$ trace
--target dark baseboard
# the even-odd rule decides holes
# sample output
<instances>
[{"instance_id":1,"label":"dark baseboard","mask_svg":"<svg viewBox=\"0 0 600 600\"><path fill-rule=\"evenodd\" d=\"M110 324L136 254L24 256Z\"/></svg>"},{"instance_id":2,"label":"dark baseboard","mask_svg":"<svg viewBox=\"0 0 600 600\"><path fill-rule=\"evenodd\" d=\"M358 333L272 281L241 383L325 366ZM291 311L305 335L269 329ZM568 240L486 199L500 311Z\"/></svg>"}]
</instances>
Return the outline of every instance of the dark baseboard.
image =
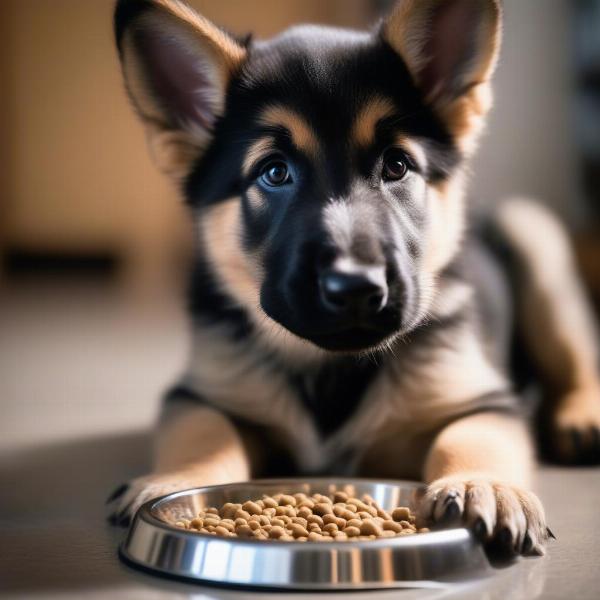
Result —
<instances>
[{"instance_id":1,"label":"dark baseboard","mask_svg":"<svg viewBox=\"0 0 600 600\"><path fill-rule=\"evenodd\" d=\"M122 261L116 254L108 252L90 252L42 251L17 248L4 248L1 258L3 277L9 280L14 279L44 276L75 278L86 277L114 277Z\"/></svg>"}]
</instances>

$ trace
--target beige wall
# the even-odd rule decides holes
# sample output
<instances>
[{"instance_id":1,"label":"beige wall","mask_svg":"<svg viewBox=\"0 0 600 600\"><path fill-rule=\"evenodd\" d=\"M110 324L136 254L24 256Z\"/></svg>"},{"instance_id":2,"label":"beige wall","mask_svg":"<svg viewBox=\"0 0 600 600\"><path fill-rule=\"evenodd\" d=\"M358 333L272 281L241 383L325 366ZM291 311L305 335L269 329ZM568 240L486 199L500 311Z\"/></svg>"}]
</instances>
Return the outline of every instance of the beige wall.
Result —
<instances>
[{"instance_id":1,"label":"beige wall","mask_svg":"<svg viewBox=\"0 0 600 600\"><path fill-rule=\"evenodd\" d=\"M503 48L495 83L495 105L489 124L488 131L474 165L473 195L479 202L493 202L514 194L525 194L540 198L574 223L581 218L582 204L579 194L579 165L575 145L572 111L574 77L572 12L575 3L570 0L504 0L505 23Z\"/></svg>"},{"instance_id":2,"label":"beige wall","mask_svg":"<svg viewBox=\"0 0 600 600\"><path fill-rule=\"evenodd\" d=\"M40 250L102 249L128 246L128 235L139 236L141 243L162 227L163 218L172 221L173 203L165 200L169 189L150 166L144 150L142 132L132 118L122 90L110 30L111 2L103 0L86 1L76 0L2 0L3 10L7 12L12 32L7 90L12 99L7 117L11 146L11 171L6 184L7 220L6 231L8 243Z\"/></svg>"},{"instance_id":3,"label":"beige wall","mask_svg":"<svg viewBox=\"0 0 600 600\"><path fill-rule=\"evenodd\" d=\"M123 92L113 41L111 23L113 0L1 0L0 21L7 34L3 38L2 86L0 121L6 159L2 164L0 188L2 231L5 243L36 250L92 250L117 249L134 261L152 262L165 256L185 234L181 209L170 186L157 172L148 159L142 129L133 116ZM197 0L191 4L233 31L245 33L251 30L260 35L268 35L298 21L331 22L357 26L362 20L363 0L264 0L256 2L241 0Z\"/></svg>"}]
</instances>

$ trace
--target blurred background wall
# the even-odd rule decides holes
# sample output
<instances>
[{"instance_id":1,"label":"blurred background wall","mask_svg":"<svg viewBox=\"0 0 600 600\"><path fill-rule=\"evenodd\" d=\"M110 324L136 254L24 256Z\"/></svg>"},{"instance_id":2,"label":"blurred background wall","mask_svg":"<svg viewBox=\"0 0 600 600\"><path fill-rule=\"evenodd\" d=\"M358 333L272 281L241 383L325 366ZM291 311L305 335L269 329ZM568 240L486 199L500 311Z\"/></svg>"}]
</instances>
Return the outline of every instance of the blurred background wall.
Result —
<instances>
[{"instance_id":1,"label":"blurred background wall","mask_svg":"<svg viewBox=\"0 0 600 600\"><path fill-rule=\"evenodd\" d=\"M576 77L573 42L575 35L573 28L575 2L571 0L505 0L503 49L495 81L495 108L492 112L487 133L473 167L474 177L472 190L475 197L484 202L497 201L509 195L524 194L534 196L549 204L572 222L578 222L585 210L581 195L579 163L576 147L573 112Z\"/></svg>"},{"instance_id":2,"label":"blurred background wall","mask_svg":"<svg viewBox=\"0 0 600 600\"><path fill-rule=\"evenodd\" d=\"M0 186L1 210L0 245L8 256L8 262L19 267L55 257L57 262L88 258L97 262L114 258L124 261L129 278L144 278L165 268L186 245L183 212L169 183L155 170L147 155L142 129L134 117L124 94L112 33L113 0L1 0L0 21L3 30L2 85L0 121L3 143L2 177ZM292 23L309 21L358 26L367 20L367 3L360 0L263 0L258 2L197 0L190 3L214 20L236 32L256 31L257 35L268 36Z\"/></svg>"},{"instance_id":3,"label":"blurred background wall","mask_svg":"<svg viewBox=\"0 0 600 600\"><path fill-rule=\"evenodd\" d=\"M4 47L0 57L0 127L2 135L0 174L0 247L9 270L54 260L58 263L81 260L122 264L126 279L141 280L168 269L187 251L188 235L184 215L171 186L155 171L147 155L142 129L132 115L123 91L111 31L112 0L1 0L0 5L0 32ZM509 194L535 195L556 209L575 226L588 223L591 204L582 183L582 161L577 134L599 124L576 128L577 47L577 16L585 5L594 5L594 0L505 0L505 43L497 78L495 110L474 167L473 194L479 201L494 202ZM390 1L382 0L191 0L191 4L215 21L238 33L253 31L259 36L268 36L292 23L311 21L358 27L371 23Z\"/></svg>"}]
</instances>

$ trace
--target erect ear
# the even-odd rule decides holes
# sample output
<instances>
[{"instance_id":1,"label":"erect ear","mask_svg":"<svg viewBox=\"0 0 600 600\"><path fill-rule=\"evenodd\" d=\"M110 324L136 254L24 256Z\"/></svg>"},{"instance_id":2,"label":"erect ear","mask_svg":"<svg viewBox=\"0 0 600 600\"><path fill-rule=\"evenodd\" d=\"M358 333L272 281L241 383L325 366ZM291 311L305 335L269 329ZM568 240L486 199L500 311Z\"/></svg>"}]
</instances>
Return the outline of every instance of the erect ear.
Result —
<instances>
[{"instance_id":1,"label":"erect ear","mask_svg":"<svg viewBox=\"0 0 600 600\"><path fill-rule=\"evenodd\" d=\"M499 52L501 33L501 11L499 0L399 0L392 12L383 25L382 34L387 43L401 56L425 100L441 116L463 150L470 151L483 123L483 118L491 106L491 91L489 82L494 70Z\"/></svg>"},{"instance_id":2,"label":"erect ear","mask_svg":"<svg viewBox=\"0 0 600 600\"><path fill-rule=\"evenodd\" d=\"M173 177L180 178L186 175L192 162L201 155L209 143L215 122L223 114L228 84L245 59L246 50L233 38L178 0L118 0L114 19L116 38L127 90L135 108L146 126L151 152L159 167Z\"/></svg>"}]
</instances>

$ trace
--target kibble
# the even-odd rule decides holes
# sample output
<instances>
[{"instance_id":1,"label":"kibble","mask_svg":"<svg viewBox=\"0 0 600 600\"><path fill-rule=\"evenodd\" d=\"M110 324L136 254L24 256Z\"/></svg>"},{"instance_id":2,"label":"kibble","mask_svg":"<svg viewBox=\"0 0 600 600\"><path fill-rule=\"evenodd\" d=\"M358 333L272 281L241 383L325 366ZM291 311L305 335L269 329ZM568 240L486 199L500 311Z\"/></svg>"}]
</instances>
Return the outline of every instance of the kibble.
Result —
<instances>
[{"instance_id":1,"label":"kibble","mask_svg":"<svg viewBox=\"0 0 600 600\"><path fill-rule=\"evenodd\" d=\"M399 523L397 523L391 520L388 520L384 521L383 526L384 531L388 531L389 530L395 532L395 533L399 533L403 530L403 526Z\"/></svg>"},{"instance_id":2,"label":"kibble","mask_svg":"<svg viewBox=\"0 0 600 600\"><path fill-rule=\"evenodd\" d=\"M176 526L214 536L248 538L259 540L297 541L304 542L363 541L429 532L426 528L417 529L415 515L406 507L398 507L389 512L383 509L368 495L358 498L341 490L328 496L319 493L308 497L305 493L265 495L260 499L247 501L243 503L225 503L221 508L209 507L202 510L192 520L178 519Z\"/></svg>"},{"instance_id":3,"label":"kibble","mask_svg":"<svg viewBox=\"0 0 600 600\"><path fill-rule=\"evenodd\" d=\"M306 520L313 514L311 509L308 506L304 505L297 509L297 516L305 519Z\"/></svg>"},{"instance_id":4,"label":"kibble","mask_svg":"<svg viewBox=\"0 0 600 600\"><path fill-rule=\"evenodd\" d=\"M278 503L275 499L268 496L263 496L263 501L264 507L273 509L277 507Z\"/></svg>"},{"instance_id":5,"label":"kibble","mask_svg":"<svg viewBox=\"0 0 600 600\"><path fill-rule=\"evenodd\" d=\"M327 534L332 534L336 532L338 532L338 528L336 524L334 523L328 523L328 524L324 526L323 531L329 533Z\"/></svg>"},{"instance_id":6,"label":"kibble","mask_svg":"<svg viewBox=\"0 0 600 600\"><path fill-rule=\"evenodd\" d=\"M396 507L392 512L392 519L397 522L404 521L408 520L410 516L410 510L405 507Z\"/></svg>"},{"instance_id":7,"label":"kibble","mask_svg":"<svg viewBox=\"0 0 600 600\"><path fill-rule=\"evenodd\" d=\"M355 513L342 506L338 505L334 505L334 514L338 517L342 518L346 520L350 520L354 518L355 517Z\"/></svg>"},{"instance_id":8,"label":"kibble","mask_svg":"<svg viewBox=\"0 0 600 600\"><path fill-rule=\"evenodd\" d=\"M323 516L327 514L333 514L333 509L331 504L323 502L320 502L314 506L313 511L318 515Z\"/></svg>"},{"instance_id":9,"label":"kibble","mask_svg":"<svg viewBox=\"0 0 600 600\"><path fill-rule=\"evenodd\" d=\"M287 505L280 505L275 509L276 511L276 515L280 516L284 515L289 517L296 516L296 511L294 507Z\"/></svg>"},{"instance_id":10,"label":"kibble","mask_svg":"<svg viewBox=\"0 0 600 600\"><path fill-rule=\"evenodd\" d=\"M242 505L242 509L251 515L258 515L262 514L262 508L255 502L251 501L247 501Z\"/></svg>"},{"instance_id":11,"label":"kibble","mask_svg":"<svg viewBox=\"0 0 600 600\"><path fill-rule=\"evenodd\" d=\"M315 514L311 514L307 519L307 521L310 525L310 523L314 523L318 525L320 529L321 528L325 525L324 524L322 517L318 515Z\"/></svg>"},{"instance_id":12,"label":"kibble","mask_svg":"<svg viewBox=\"0 0 600 600\"><path fill-rule=\"evenodd\" d=\"M279 526L272 526L269 532L269 536L272 538L279 538L285 535L285 530L283 527Z\"/></svg>"}]
</instances>

